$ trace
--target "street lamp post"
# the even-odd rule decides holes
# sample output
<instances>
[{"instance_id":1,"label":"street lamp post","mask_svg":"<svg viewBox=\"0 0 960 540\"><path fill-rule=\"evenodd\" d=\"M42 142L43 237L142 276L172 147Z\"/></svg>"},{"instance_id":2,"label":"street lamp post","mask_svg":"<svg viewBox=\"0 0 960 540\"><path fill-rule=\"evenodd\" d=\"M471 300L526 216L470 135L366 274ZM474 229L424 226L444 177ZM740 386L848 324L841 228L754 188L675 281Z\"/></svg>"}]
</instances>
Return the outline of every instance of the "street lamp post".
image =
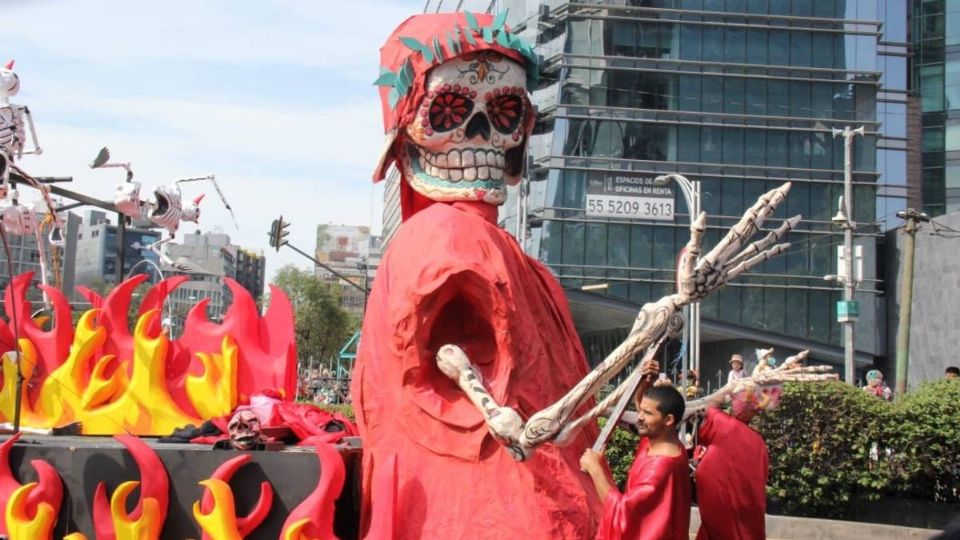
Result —
<instances>
[{"instance_id":1,"label":"street lamp post","mask_svg":"<svg viewBox=\"0 0 960 540\"><path fill-rule=\"evenodd\" d=\"M687 323L684 333L688 346L688 354L687 369L696 369L699 373L700 365L700 305L698 301L683 307L686 314ZM665 185L672 181L679 185L684 197L689 213L689 220L691 224L701 212L700 201L700 181L691 181L681 174L671 173L658 176L654 179L655 185ZM696 263L700 262L698 257Z\"/></svg>"},{"instance_id":2,"label":"street lamp post","mask_svg":"<svg viewBox=\"0 0 960 540\"><path fill-rule=\"evenodd\" d=\"M128 279L134 275L135 271L140 265L145 264L152 267L152 268L157 274L160 281L164 281L164 275L159 265L155 262L149 259L142 259L135 263L128 272L125 279ZM165 312L168 306L165 298L161 310L164 320L161 321L161 326L166 323L168 318ZM138 250L142 248L141 244L134 242L131 247Z\"/></svg>"}]
</instances>

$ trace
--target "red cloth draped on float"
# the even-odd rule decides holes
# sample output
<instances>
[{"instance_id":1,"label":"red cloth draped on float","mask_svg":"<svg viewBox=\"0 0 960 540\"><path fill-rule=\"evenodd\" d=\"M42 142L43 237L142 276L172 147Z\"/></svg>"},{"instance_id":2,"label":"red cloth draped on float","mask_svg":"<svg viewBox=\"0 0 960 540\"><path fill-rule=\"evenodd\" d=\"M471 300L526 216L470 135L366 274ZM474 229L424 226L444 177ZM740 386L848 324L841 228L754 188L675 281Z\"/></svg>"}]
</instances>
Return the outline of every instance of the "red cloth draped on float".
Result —
<instances>
[{"instance_id":1,"label":"red cloth draped on float","mask_svg":"<svg viewBox=\"0 0 960 540\"><path fill-rule=\"evenodd\" d=\"M377 493L395 493L397 538L588 538L594 533L599 504L588 476L579 471L579 456L597 435L595 427L586 429L568 447L541 446L527 462L517 462L490 434L479 412L462 391L436 368L435 355L441 344L459 344L479 369L492 395L503 405L515 408L524 418L554 402L585 375L588 367L561 288L546 268L524 254L515 240L495 224L497 208L483 202L459 202L451 204L435 203L408 219L389 243L368 303L351 391L364 447L365 520L390 508L391 502L377 500ZM375 484L386 481L374 469L395 459L397 471L395 488Z\"/></svg>"},{"instance_id":2,"label":"red cloth draped on float","mask_svg":"<svg viewBox=\"0 0 960 540\"><path fill-rule=\"evenodd\" d=\"M701 519L701 526L697 536L697 540L748 540L765 538L765 514L766 504L765 487L768 475L768 454L766 445L762 437L743 422L715 408L710 408L698 432L700 444L706 448L696 472L697 496Z\"/></svg>"},{"instance_id":3,"label":"red cloth draped on float","mask_svg":"<svg viewBox=\"0 0 960 540\"><path fill-rule=\"evenodd\" d=\"M662 456L648 456L649 440L644 436L638 446L635 460L630 470L625 494L614 488L610 489L604 502L602 522L597 536L597 540L687 540L689 536L689 524L691 499L687 457L684 451L676 457Z\"/></svg>"}]
</instances>

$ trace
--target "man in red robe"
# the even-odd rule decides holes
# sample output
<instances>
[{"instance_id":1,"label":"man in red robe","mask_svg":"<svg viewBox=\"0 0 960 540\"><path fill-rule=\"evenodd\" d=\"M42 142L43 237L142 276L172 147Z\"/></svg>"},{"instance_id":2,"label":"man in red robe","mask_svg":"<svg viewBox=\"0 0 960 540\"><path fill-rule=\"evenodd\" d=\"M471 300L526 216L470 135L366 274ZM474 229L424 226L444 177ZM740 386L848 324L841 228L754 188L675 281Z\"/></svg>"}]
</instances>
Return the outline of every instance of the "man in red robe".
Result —
<instances>
[{"instance_id":1,"label":"man in red robe","mask_svg":"<svg viewBox=\"0 0 960 540\"><path fill-rule=\"evenodd\" d=\"M590 538L595 532L600 503L578 466L578 457L597 435L596 428L585 429L565 448L545 444L525 461L518 461L491 435L480 412L457 385L438 369L435 356L442 345L455 343L465 351L497 402L527 417L558 400L586 374L588 366L561 287L545 266L525 255L516 241L497 225L497 208L506 193L498 179L519 178L525 144L533 125L533 113L523 89L526 47L493 17L482 14L427 14L410 18L395 31L381 51L384 113L389 145L376 176L381 177L390 161L399 164L403 223L389 243L367 304L351 391L363 447L363 533L366 538ZM486 148L480 168L477 148Z\"/></svg>"},{"instance_id":2,"label":"man in red robe","mask_svg":"<svg viewBox=\"0 0 960 540\"><path fill-rule=\"evenodd\" d=\"M746 424L754 414L741 414L746 420L742 421L711 406L707 411L705 419L698 430L699 443L703 448L696 474L697 499L702 522L696 540L761 540L765 538L765 514L766 502L765 487L768 475L768 452L763 438Z\"/></svg>"},{"instance_id":3,"label":"man in red robe","mask_svg":"<svg viewBox=\"0 0 960 540\"><path fill-rule=\"evenodd\" d=\"M613 483L602 456L588 448L581 457L581 466L591 478L596 492L603 501L603 516L597 536L598 540L688 540L691 501L690 480L686 452L677 435L677 426L684 413L684 399L673 386L656 386L645 391L639 406L639 418L637 424L641 436L634 462L630 470L625 492L621 493Z\"/></svg>"}]
</instances>

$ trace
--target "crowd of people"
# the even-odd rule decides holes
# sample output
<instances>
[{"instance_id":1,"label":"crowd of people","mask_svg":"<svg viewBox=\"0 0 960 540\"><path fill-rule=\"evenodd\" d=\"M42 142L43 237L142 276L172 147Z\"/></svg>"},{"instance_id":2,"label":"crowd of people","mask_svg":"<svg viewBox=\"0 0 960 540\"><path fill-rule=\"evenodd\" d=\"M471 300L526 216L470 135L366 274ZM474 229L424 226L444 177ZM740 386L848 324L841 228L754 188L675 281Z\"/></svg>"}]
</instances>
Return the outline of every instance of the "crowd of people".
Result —
<instances>
[{"instance_id":1,"label":"crowd of people","mask_svg":"<svg viewBox=\"0 0 960 540\"><path fill-rule=\"evenodd\" d=\"M350 392L350 375L349 371L338 376L330 369L326 367L306 370L301 374L299 388L299 397L321 405L339 405L351 403Z\"/></svg>"}]
</instances>

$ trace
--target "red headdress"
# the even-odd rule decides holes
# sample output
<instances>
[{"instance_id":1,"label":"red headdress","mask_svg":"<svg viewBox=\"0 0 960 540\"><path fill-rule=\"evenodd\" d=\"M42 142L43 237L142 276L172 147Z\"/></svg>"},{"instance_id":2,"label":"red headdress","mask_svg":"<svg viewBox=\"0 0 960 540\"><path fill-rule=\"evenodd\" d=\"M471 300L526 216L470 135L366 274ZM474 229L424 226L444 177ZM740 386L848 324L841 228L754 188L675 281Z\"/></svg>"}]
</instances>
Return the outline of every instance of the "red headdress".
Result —
<instances>
[{"instance_id":1,"label":"red headdress","mask_svg":"<svg viewBox=\"0 0 960 540\"><path fill-rule=\"evenodd\" d=\"M422 14L410 17L397 27L381 49L381 73L375 84L379 86L385 132L387 136L385 146L373 175L374 182L383 180L390 165L398 160L397 136L413 119L418 105L424 97L426 78L431 68L451 59L481 51L495 51L526 66L528 90L534 88L539 74L539 60L531 45L510 32L505 24L506 12L495 15L465 12L451 13ZM404 220L432 202L411 189L404 178L401 184L401 199L402 213Z\"/></svg>"}]
</instances>

